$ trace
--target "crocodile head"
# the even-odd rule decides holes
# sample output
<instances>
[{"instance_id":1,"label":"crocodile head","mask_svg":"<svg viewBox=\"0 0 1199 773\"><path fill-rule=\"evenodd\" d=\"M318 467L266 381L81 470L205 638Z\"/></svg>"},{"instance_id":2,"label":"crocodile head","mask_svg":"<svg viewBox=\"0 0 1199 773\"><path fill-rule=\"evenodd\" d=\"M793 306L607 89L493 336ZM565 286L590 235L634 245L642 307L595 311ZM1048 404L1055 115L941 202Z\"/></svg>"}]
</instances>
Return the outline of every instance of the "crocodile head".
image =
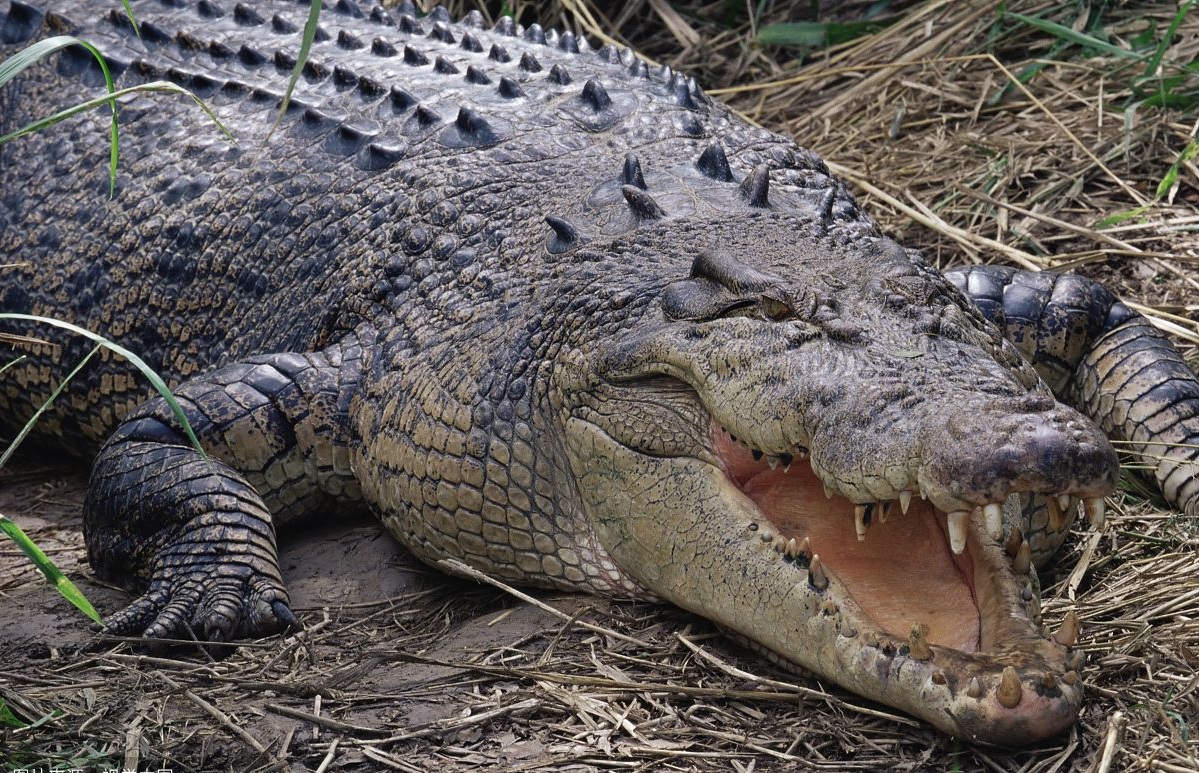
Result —
<instances>
[{"instance_id":1,"label":"crocodile head","mask_svg":"<svg viewBox=\"0 0 1199 773\"><path fill-rule=\"evenodd\" d=\"M1050 736L1075 722L1082 695L1074 618L1052 637L1041 628L1038 584L1029 562L1046 558L1060 543L1079 499L1094 512L1117 478L1117 457L1105 436L1086 418L1058 402L1009 343L939 273L888 239L869 237L834 242L760 222L750 232L726 233L719 246L693 253L691 271L644 294L636 321L585 357L587 375L578 377L564 435L588 518L617 566L653 593L710 618L767 651L872 699L892 705L969 741L1017 746ZM1020 497L1050 506L1049 523L1017 530Z\"/></svg>"}]
</instances>

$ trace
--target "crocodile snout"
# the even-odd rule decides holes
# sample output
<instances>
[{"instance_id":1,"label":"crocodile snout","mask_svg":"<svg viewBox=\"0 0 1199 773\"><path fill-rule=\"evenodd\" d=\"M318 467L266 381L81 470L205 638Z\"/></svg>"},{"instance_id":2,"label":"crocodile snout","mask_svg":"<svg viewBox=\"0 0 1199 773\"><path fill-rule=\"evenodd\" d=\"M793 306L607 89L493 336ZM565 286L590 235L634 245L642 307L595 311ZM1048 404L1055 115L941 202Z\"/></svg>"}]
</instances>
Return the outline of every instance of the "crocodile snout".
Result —
<instances>
[{"instance_id":1,"label":"crocodile snout","mask_svg":"<svg viewBox=\"0 0 1199 773\"><path fill-rule=\"evenodd\" d=\"M1027 413L1003 411L1002 406L981 407L977 410L956 412L930 427L922 443L924 450L922 477L941 484L942 494L973 505L1004 501L1010 493L1023 492L1082 497L1104 496L1114 488L1118 475L1118 462L1115 450L1105 435L1089 420L1066 406L1056 405L1047 410Z\"/></svg>"}]
</instances>

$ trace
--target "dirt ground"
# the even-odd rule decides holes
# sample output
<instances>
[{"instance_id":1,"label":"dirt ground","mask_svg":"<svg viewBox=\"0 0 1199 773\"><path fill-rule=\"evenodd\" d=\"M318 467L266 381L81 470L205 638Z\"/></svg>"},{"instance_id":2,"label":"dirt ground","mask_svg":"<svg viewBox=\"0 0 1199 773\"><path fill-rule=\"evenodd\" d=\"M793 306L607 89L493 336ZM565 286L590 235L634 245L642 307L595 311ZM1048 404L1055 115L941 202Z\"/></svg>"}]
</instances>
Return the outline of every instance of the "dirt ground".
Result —
<instances>
[{"instance_id":1,"label":"dirt ground","mask_svg":"<svg viewBox=\"0 0 1199 773\"><path fill-rule=\"evenodd\" d=\"M1052 628L1071 609L1082 619L1087 702L1077 727L1055 740L1019 753L970 747L820 681L784 673L723 637L708 622L669 607L538 592L528 602L500 589L454 580L416 564L372 522L333 514L323 528L283 538L282 562L304 632L236 645L217 658L192 646L148 653L126 642L94 641L84 618L44 583L11 543L0 542L0 698L31 727L0 730L0 768L214 771L700 770L1199 771L1199 561L1195 525L1160 504L1129 476L1102 535L1080 530L1043 578L1045 616ZM1197 130L1194 107L1163 109L1140 104L1154 86L1118 55L1084 51L981 2L883 3L897 20L884 31L797 62L795 51L746 43L761 24L798 18L811 2L774 3L753 23L737 3L628 2L604 19L594 4L563 2L510 4L526 23L537 19L586 31L594 43L602 33L689 72L750 119L795 137L833 162L889 233L947 265L983 261L1080 272L1104 280L1169 324L1193 365L1199 336L1199 171L1179 156ZM78 531L84 472L28 456L0 474L0 511L22 525L104 613L128 603L127 595L94 582ZM1148 31L1163 35L1178 6L1159 2L1103 6L1102 33L1117 47L1133 47ZM1093 33L1087 7L1013 0L1007 9ZM1199 51L1199 13L1191 13L1164 54L1163 77L1176 75ZM840 18L858 19L872 4L849 1L838 6ZM1177 163L1177 184L1156 196L1159 183ZM1121 212L1127 216L1100 231L1095 224Z\"/></svg>"}]
</instances>

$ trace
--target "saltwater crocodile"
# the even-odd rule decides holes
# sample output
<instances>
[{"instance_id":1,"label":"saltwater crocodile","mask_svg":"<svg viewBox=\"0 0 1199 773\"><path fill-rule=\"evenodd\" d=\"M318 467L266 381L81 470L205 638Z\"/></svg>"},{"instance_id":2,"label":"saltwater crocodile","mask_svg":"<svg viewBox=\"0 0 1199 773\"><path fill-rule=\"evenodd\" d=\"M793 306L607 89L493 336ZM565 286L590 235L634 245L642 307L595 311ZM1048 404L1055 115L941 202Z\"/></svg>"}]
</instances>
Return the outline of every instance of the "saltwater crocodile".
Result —
<instances>
[{"instance_id":1,"label":"saltwater crocodile","mask_svg":"<svg viewBox=\"0 0 1199 773\"><path fill-rule=\"evenodd\" d=\"M1118 472L1105 430L1153 457L1166 499L1189 514L1199 513L1196 448L1199 382L1166 340L1105 290L1083 279L981 267L945 275L885 237L816 154L738 119L684 75L572 35L469 15L455 25L444 10L369 9L341 0L325 9L314 49L280 128L270 134L306 16L302 5L189 0L134 3L141 37L115 2L1 5L0 39L7 54L39 36L70 32L98 45L121 87L161 79L184 85L206 100L240 140L232 145L191 102L141 94L122 99L120 179L108 201L106 116L98 112L0 148L0 256L0 310L63 317L137 350L171 381L212 462L192 450L169 411L122 360L101 350L41 421L38 431L83 454L96 453L83 519L93 567L141 595L107 620L108 631L225 640L296 626L276 561L275 530L285 523L365 504L422 560L454 559L509 582L667 600L708 617L762 649L971 741L1020 745L1071 725L1082 700L1076 617L1051 636L1042 629L1035 569L1061 544L1079 505L1099 524ZM95 94L101 82L90 54L72 48L0 91L0 132ZM8 330L54 343L24 344L0 391L6 427L22 424L91 343L13 322Z\"/></svg>"}]
</instances>

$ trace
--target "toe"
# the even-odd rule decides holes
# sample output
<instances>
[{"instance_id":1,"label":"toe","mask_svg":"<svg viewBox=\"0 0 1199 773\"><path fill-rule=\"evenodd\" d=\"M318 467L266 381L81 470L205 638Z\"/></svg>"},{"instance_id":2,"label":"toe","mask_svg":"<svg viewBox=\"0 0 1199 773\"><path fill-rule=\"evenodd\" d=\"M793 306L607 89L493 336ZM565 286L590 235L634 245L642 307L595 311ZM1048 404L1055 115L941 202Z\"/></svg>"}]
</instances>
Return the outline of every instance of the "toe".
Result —
<instances>
[{"instance_id":1,"label":"toe","mask_svg":"<svg viewBox=\"0 0 1199 773\"><path fill-rule=\"evenodd\" d=\"M155 618L162 607L167 603L168 597L166 593L156 589L151 589L125 608L110 616L101 629L102 634L116 636L140 636Z\"/></svg>"},{"instance_id":2,"label":"toe","mask_svg":"<svg viewBox=\"0 0 1199 773\"><path fill-rule=\"evenodd\" d=\"M297 631L304 628L285 601L272 601L271 606L272 612L275 618L286 631Z\"/></svg>"}]
</instances>

